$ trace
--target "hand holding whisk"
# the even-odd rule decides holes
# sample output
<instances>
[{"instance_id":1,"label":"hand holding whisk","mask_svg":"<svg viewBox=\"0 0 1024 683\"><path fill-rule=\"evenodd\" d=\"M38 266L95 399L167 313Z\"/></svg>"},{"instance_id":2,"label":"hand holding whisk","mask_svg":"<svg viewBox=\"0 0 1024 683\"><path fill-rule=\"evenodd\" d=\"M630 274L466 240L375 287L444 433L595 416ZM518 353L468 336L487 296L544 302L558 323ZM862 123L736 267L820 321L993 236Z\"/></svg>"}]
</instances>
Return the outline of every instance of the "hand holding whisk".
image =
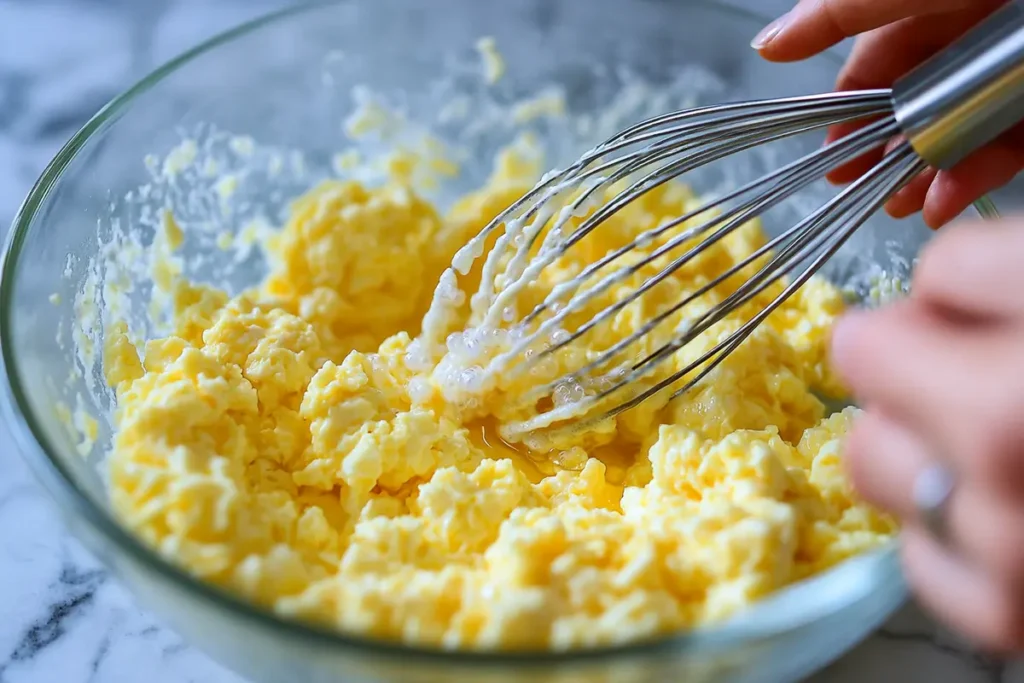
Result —
<instances>
[{"instance_id":1,"label":"hand holding whisk","mask_svg":"<svg viewBox=\"0 0 1024 683\"><path fill-rule=\"evenodd\" d=\"M475 331L483 333L501 328L513 331L483 369L482 377L525 373L608 320L735 231L852 160L904 137L870 170L825 203L731 267L656 313L636 332L561 376L537 386L520 400L525 404L569 390L571 401L556 401L552 408L506 428L514 435L555 427L575 428L612 417L664 392L675 398L702 380L832 256L890 197L929 166L946 169L1024 118L1024 3L1015 0L890 88L726 104L675 112L643 121L604 142L564 171L549 174L531 191L495 218L454 257L453 268L464 275L483 253L487 242L504 226L482 263L480 288L471 298ZM648 192L718 159L792 136L861 119L871 121L865 127L637 236L635 240L601 257L558 285L521 320L510 326L508 319L519 293L562 256L616 214ZM643 382L659 367L711 327L780 284L785 287L751 317L709 349L654 382ZM570 331L563 326L604 293L651 267L655 270L628 296L619 298ZM741 277L716 304L687 316L687 308L703 296ZM629 350L667 323L673 326L663 343L643 354ZM655 250L636 261L636 250L656 245ZM423 325L427 335L438 316L435 310Z\"/></svg>"}]
</instances>

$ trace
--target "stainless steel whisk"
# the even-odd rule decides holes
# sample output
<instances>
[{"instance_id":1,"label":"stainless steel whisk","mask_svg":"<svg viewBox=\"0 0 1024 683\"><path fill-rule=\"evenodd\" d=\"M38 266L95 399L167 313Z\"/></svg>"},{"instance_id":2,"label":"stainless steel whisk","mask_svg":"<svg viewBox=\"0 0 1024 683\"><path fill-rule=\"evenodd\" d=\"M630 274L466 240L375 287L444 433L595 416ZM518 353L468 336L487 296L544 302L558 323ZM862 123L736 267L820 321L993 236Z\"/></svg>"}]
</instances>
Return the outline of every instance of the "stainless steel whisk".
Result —
<instances>
[{"instance_id":1,"label":"stainless steel whisk","mask_svg":"<svg viewBox=\"0 0 1024 683\"><path fill-rule=\"evenodd\" d=\"M912 178L930 166L947 169L1024 118L1024 0L1013 0L942 52L897 82L893 88L734 103L675 112L643 121L605 141L567 169L551 175L489 223L456 257L453 265L463 273L482 252L485 239L502 226L506 226L483 264L484 278L471 303L486 327L505 319L517 291L615 213L648 191L713 161L773 141L849 121L875 119L862 128L650 231L585 268L579 276L558 286L526 316L520 329L532 328L489 364L491 371L524 372L605 321L727 235L848 162L903 136L878 164L823 205L746 258L647 322L637 331L568 376L535 388L522 400L531 402L567 386L577 387L674 314L760 259L767 259L750 278L655 351L619 370L594 394L578 398L570 411L552 410L514 426L514 432L527 433L611 403L585 419L589 422L614 416L686 380L671 394L673 399L703 379L833 255L867 219ZM781 293L734 332L692 363L644 390L613 400L685 345L785 276L790 278ZM691 245L629 296L610 305L572 332L564 331L539 353L526 351L558 331L568 316L604 291L697 237L704 239ZM621 257L713 209L721 213L677 234L640 261L593 280ZM628 185L567 233L565 228L573 217L583 217L610 186L623 181ZM553 227L541 238L543 227L553 221ZM527 256L540 240L535 256Z\"/></svg>"}]
</instances>

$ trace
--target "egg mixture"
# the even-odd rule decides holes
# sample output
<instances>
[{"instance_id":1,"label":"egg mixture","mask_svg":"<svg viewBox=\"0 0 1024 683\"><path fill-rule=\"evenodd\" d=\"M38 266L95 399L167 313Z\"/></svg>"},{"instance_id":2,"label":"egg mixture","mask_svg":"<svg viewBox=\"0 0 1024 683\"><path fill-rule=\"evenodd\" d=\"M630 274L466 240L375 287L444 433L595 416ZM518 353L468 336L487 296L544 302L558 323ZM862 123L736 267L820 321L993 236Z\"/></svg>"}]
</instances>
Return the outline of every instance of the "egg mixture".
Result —
<instances>
[{"instance_id":1,"label":"egg mixture","mask_svg":"<svg viewBox=\"0 0 1024 683\"><path fill-rule=\"evenodd\" d=\"M358 634L444 648L568 649L632 641L719 622L774 591L884 543L895 534L894 522L857 500L843 475L839 449L854 409L828 416L819 396L843 394L826 361L829 329L844 307L840 292L824 281L811 280L696 388L670 403L665 396L541 448L504 430L506 425L544 409L543 401L526 407L512 398L633 333L656 312L754 252L766 239L756 223L740 229L583 338L541 373L509 376L470 396L452 391L454 347L464 343L480 268L455 282L448 267L454 255L490 219L530 188L539 171L513 152L504 153L488 183L442 214L400 180L375 188L343 180L327 181L295 201L288 221L267 247L273 269L261 286L237 295L184 281L174 283L175 331L136 349L122 325L107 331L104 364L117 398L115 441L108 461L112 504L124 523L165 557L197 576L277 613ZM686 187L665 184L623 210L542 273L524 292L517 316L612 248L696 206ZM660 373L680 368L729 333L780 290L772 288L672 359ZM599 297L575 322L623 296L667 262L665 256ZM697 310L706 310L743 280L738 279L700 298ZM171 245L187 240L168 216L165 239ZM630 259L650 254L663 241L652 241Z\"/></svg>"}]
</instances>

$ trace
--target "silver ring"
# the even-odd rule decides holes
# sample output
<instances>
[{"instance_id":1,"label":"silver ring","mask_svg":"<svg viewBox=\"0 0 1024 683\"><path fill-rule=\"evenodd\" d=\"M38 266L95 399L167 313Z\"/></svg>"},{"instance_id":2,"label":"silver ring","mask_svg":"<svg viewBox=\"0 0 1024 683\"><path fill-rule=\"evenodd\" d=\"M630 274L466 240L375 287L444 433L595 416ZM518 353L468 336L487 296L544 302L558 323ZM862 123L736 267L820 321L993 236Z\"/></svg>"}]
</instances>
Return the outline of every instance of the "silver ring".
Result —
<instances>
[{"instance_id":1,"label":"silver ring","mask_svg":"<svg viewBox=\"0 0 1024 683\"><path fill-rule=\"evenodd\" d=\"M955 478L950 468L938 463L932 463L920 472L914 482L913 491L913 501L918 518L929 534L937 541L944 544L949 541L948 508L955 489Z\"/></svg>"}]
</instances>

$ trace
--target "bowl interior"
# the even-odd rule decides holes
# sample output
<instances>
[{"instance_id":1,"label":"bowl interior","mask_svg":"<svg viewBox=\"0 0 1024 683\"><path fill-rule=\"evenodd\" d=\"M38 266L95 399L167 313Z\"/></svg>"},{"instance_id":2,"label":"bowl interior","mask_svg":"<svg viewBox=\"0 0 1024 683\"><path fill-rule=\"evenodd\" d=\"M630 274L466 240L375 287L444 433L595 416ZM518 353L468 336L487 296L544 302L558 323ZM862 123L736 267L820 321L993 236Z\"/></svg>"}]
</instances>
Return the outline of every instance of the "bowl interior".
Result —
<instances>
[{"instance_id":1,"label":"bowl interior","mask_svg":"<svg viewBox=\"0 0 1024 683\"><path fill-rule=\"evenodd\" d=\"M830 89L839 63L829 55L786 67L763 62L747 45L760 20L713 4L636 0L626 10L618 0L528 0L512 3L483 3L470 0L379 0L333 4L286 14L234 31L166 66L105 109L61 152L33 190L14 226L3 274L2 343L21 433L37 444L96 510L109 511L100 461L110 444L112 397L101 376L105 322L122 317L140 339L159 332L163 318L152 315L152 260L163 209L169 206L188 235L180 264L186 276L237 290L260 280L266 265L259 248L221 249L222 233L259 235L279 224L291 199L322 178L352 176L376 183L383 174L372 162L400 147L422 152L444 147L443 155L460 166L459 174L423 191L443 209L458 196L483 184L498 150L514 144L544 151L543 167L563 165L629 123L676 108L721 101L814 93ZM861 228L835 263L831 275L844 280L866 272L870 263L892 273L904 273L929 232L917 219L895 222L880 214ZM685 179L700 192L715 193L816 148L824 137L821 131L736 157ZM823 183L780 208L765 223L776 234L836 191ZM493 85L484 78L476 40L493 35L508 69ZM353 113L377 111L380 119L368 135L352 136ZM350 167L351 151L368 162Z\"/></svg>"}]
</instances>

